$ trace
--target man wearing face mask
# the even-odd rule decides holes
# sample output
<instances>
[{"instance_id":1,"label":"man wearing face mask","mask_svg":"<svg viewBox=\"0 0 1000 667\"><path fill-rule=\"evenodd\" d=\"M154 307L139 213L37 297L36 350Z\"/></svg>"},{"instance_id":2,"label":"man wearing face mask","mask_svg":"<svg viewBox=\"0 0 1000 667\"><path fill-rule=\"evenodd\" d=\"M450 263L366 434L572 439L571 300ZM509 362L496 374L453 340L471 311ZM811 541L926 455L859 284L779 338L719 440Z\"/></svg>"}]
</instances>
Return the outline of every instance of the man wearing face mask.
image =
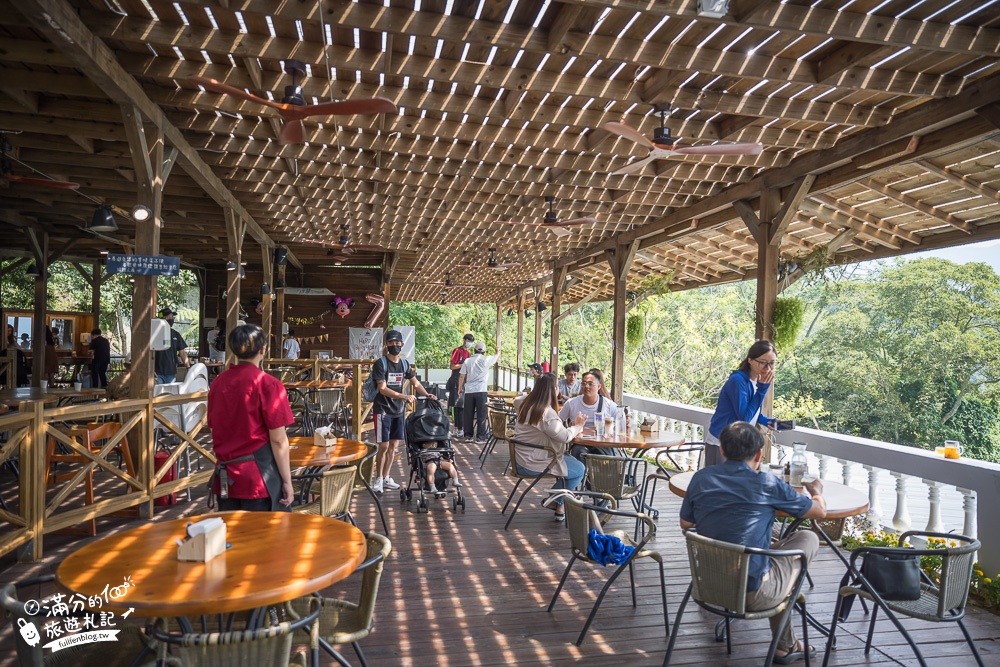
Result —
<instances>
[{"instance_id":1,"label":"man wearing face mask","mask_svg":"<svg viewBox=\"0 0 1000 667\"><path fill-rule=\"evenodd\" d=\"M173 329L176 312L166 306L160 312L160 318L167 321L171 329L171 344L169 348L155 352L154 365L155 384L165 384L175 382L177 370L177 357L180 356L181 362L186 368L190 363L185 351L186 343L181 335Z\"/></svg>"},{"instance_id":2,"label":"man wearing face mask","mask_svg":"<svg viewBox=\"0 0 1000 667\"><path fill-rule=\"evenodd\" d=\"M475 340L473 334L467 333L463 338L463 345L455 348L452 353L450 363L451 375L446 385L448 393L448 407L453 416L457 437L463 437L463 408L456 405L459 395L459 381L460 371L465 360L470 357Z\"/></svg>"},{"instance_id":3,"label":"man wearing face mask","mask_svg":"<svg viewBox=\"0 0 1000 667\"><path fill-rule=\"evenodd\" d=\"M384 489L393 490L401 488L389 474L395 458L397 446L402 447L405 439L405 419L406 403L415 404L417 394L436 400L435 396L428 393L416 377L415 370L405 359L400 358L403 345L403 336L398 330L390 330L385 334L386 355L373 364L371 372L379 391L373 404L375 435L378 446L372 490L377 493L382 493ZM414 394L403 394L403 385L406 380L411 381Z\"/></svg>"}]
</instances>

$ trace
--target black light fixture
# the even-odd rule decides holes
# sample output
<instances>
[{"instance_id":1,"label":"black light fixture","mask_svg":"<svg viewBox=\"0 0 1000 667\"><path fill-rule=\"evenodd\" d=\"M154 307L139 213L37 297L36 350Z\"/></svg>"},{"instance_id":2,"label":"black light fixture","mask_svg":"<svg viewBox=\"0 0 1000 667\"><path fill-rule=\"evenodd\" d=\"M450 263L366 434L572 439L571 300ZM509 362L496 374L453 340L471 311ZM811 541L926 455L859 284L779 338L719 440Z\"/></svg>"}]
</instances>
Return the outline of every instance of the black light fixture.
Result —
<instances>
[{"instance_id":1,"label":"black light fixture","mask_svg":"<svg viewBox=\"0 0 1000 667\"><path fill-rule=\"evenodd\" d=\"M233 261L229 261L226 263L226 267L227 271L235 271L237 268L237 264Z\"/></svg>"},{"instance_id":2,"label":"black light fixture","mask_svg":"<svg viewBox=\"0 0 1000 667\"><path fill-rule=\"evenodd\" d=\"M87 229L91 231L100 232L114 232L118 230L118 227L114 220L112 210L110 206L105 204L100 206L95 210L90 223Z\"/></svg>"},{"instance_id":3,"label":"black light fixture","mask_svg":"<svg viewBox=\"0 0 1000 667\"><path fill-rule=\"evenodd\" d=\"M152 210L147 206L143 204L136 204L131 210L131 216L134 221L139 222L144 222L149 220L152 218L153 214Z\"/></svg>"},{"instance_id":4,"label":"black light fixture","mask_svg":"<svg viewBox=\"0 0 1000 667\"><path fill-rule=\"evenodd\" d=\"M507 310L507 316L512 317L515 315L515 311L511 308Z\"/></svg>"},{"instance_id":5,"label":"black light fixture","mask_svg":"<svg viewBox=\"0 0 1000 667\"><path fill-rule=\"evenodd\" d=\"M260 289L260 294L263 296L271 294L271 290L269 285L267 282L263 282Z\"/></svg>"},{"instance_id":6,"label":"black light fixture","mask_svg":"<svg viewBox=\"0 0 1000 667\"><path fill-rule=\"evenodd\" d=\"M274 266L281 266L287 264L287 254L288 250L284 247L277 247L274 252Z\"/></svg>"},{"instance_id":7,"label":"black light fixture","mask_svg":"<svg viewBox=\"0 0 1000 667\"><path fill-rule=\"evenodd\" d=\"M239 277L240 279L244 279L246 278L246 274L245 267L241 265L239 268Z\"/></svg>"},{"instance_id":8,"label":"black light fixture","mask_svg":"<svg viewBox=\"0 0 1000 667\"><path fill-rule=\"evenodd\" d=\"M530 309L526 309L524 312L525 317L529 317L532 315L532 311Z\"/></svg>"},{"instance_id":9,"label":"black light fixture","mask_svg":"<svg viewBox=\"0 0 1000 667\"><path fill-rule=\"evenodd\" d=\"M542 301L538 301L537 304L537 310L540 314L546 310L546 306Z\"/></svg>"},{"instance_id":10,"label":"black light fixture","mask_svg":"<svg viewBox=\"0 0 1000 667\"><path fill-rule=\"evenodd\" d=\"M36 263L32 263L26 268L25 275L37 278L41 276L41 273Z\"/></svg>"}]
</instances>

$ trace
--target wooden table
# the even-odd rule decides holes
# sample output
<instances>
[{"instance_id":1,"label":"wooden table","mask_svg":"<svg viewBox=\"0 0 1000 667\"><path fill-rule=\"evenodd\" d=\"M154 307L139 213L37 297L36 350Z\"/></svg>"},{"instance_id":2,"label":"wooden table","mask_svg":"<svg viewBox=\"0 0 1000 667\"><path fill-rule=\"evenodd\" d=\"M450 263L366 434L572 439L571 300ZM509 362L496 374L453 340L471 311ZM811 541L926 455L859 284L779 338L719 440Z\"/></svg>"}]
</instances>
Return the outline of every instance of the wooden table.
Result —
<instances>
[{"instance_id":1,"label":"wooden table","mask_svg":"<svg viewBox=\"0 0 1000 667\"><path fill-rule=\"evenodd\" d=\"M289 454L291 467L305 467L339 465L349 463L364 458L368 453L368 447L366 443L360 441L343 438L336 438L336 444L332 447L315 446L313 437L298 436L289 438L290 450Z\"/></svg>"},{"instance_id":2,"label":"wooden table","mask_svg":"<svg viewBox=\"0 0 1000 667\"><path fill-rule=\"evenodd\" d=\"M869 502L867 494L839 483L823 480L823 497L826 503L827 509L826 519L842 519L863 514L869 509ZM683 498L695 472L686 472L673 475L669 481L670 491ZM777 516L788 516L779 512Z\"/></svg>"},{"instance_id":3,"label":"wooden table","mask_svg":"<svg viewBox=\"0 0 1000 667\"><path fill-rule=\"evenodd\" d=\"M283 512L230 512L168 521L159 521L99 539L81 548L60 563L55 575L58 588L87 597L100 595L106 586L120 586L127 576L134 584L121 597L104 603L102 609L120 613L132 607L138 617L176 617L241 611L278 604L322 589L346 578L366 559L366 541L363 532L348 523L321 516ZM178 561L175 538L184 538L189 520L198 521L210 516L221 516L227 524L227 541L233 547L207 563Z\"/></svg>"},{"instance_id":4,"label":"wooden table","mask_svg":"<svg viewBox=\"0 0 1000 667\"><path fill-rule=\"evenodd\" d=\"M608 435L597 436L592 428L587 428L573 440L574 444L613 449L629 449L638 450L677 447L686 443L684 435L665 432L659 433L644 433Z\"/></svg>"},{"instance_id":5,"label":"wooden table","mask_svg":"<svg viewBox=\"0 0 1000 667\"><path fill-rule=\"evenodd\" d=\"M53 389L49 390L45 390L35 387L22 387L20 388L8 389L0 390L0 402L11 409L16 409L21 401L35 401L42 400L46 405L56 403L64 394L58 390Z\"/></svg>"},{"instance_id":6,"label":"wooden table","mask_svg":"<svg viewBox=\"0 0 1000 667\"><path fill-rule=\"evenodd\" d=\"M501 399L511 399L515 398L520 395L518 392L510 391L491 391L487 392L488 398Z\"/></svg>"}]
</instances>

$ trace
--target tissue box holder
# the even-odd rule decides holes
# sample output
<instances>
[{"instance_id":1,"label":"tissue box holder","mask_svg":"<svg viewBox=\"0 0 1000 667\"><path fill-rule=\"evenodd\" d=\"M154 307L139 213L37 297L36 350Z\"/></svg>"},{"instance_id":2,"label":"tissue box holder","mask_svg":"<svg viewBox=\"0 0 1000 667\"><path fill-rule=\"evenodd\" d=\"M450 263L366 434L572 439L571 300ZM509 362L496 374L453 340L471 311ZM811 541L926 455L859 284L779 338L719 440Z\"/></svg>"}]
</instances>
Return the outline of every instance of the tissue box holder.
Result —
<instances>
[{"instance_id":1,"label":"tissue box holder","mask_svg":"<svg viewBox=\"0 0 1000 667\"><path fill-rule=\"evenodd\" d=\"M660 429L658 420L653 420L649 421L644 421L640 426L640 432L645 433L659 433Z\"/></svg>"},{"instance_id":2,"label":"tissue box holder","mask_svg":"<svg viewBox=\"0 0 1000 667\"><path fill-rule=\"evenodd\" d=\"M328 431L324 432L321 432L322 426L321 429L317 429L314 433L314 446L331 447L336 446L337 437Z\"/></svg>"},{"instance_id":3,"label":"tissue box holder","mask_svg":"<svg viewBox=\"0 0 1000 667\"><path fill-rule=\"evenodd\" d=\"M188 538L178 546L177 555L179 561L207 562L226 551L226 527L224 523L213 530Z\"/></svg>"}]
</instances>

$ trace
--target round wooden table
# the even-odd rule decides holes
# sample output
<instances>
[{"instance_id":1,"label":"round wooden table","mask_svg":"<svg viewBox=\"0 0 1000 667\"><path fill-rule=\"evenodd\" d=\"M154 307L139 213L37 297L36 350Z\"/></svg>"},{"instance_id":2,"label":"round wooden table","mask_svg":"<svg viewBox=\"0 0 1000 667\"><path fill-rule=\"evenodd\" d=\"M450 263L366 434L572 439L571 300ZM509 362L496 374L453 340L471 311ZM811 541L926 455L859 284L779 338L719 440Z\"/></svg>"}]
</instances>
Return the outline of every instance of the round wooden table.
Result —
<instances>
[{"instance_id":1,"label":"round wooden table","mask_svg":"<svg viewBox=\"0 0 1000 667\"><path fill-rule=\"evenodd\" d=\"M518 392L510 391L491 391L487 393L488 398L501 399L511 399L515 398L520 395Z\"/></svg>"},{"instance_id":2,"label":"round wooden table","mask_svg":"<svg viewBox=\"0 0 1000 667\"><path fill-rule=\"evenodd\" d=\"M61 397L68 395L63 391L48 389L44 390L36 387L22 387L18 388L0 390L0 402L11 409L16 409L21 402L26 401L42 401L47 405L56 403Z\"/></svg>"},{"instance_id":3,"label":"round wooden table","mask_svg":"<svg viewBox=\"0 0 1000 667\"><path fill-rule=\"evenodd\" d=\"M867 494L839 483L823 480L823 497L827 507L827 514L826 519L842 519L866 513L869 508L869 500ZM684 497L688 486L695 472L686 472L673 475L669 481L669 487L672 492L680 497ZM788 516L779 512L778 516Z\"/></svg>"},{"instance_id":4,"label":"round wooden table","mask_svg":"<svg viewBox=\"0 0 1000 667\"><path fill-rule=\"evenodd\" d=\"M680 434L663 432L659 433L647 433L637 432L633 434L603 435L597 436L592 428L588 428L574 439L574 444L605 448L614 448L638 450L675 447L685 444L685 437Z\"/></svg>"},{"instance_id":5,"label":"round wooden table","mask_svg":"<svg viewBox=\"0 0 1000 667\"><path fill-rule=\"evenodd\" d=\"M366 538L359 529L343 521L320 516L282 512L229 512L182 519L155 522L91 542L62 561L56 571L56 584L63 590L88 597L100 595L106 586L117 587L129 576L134 584L122 596L104 603L102 608L120 613L132 607L138 617L175 617L234 612L278 604L320 590L346 578L366 559ZM210 516L221 516L227 524L226 540L232 547L207 563L178 561L176 538L185 538L187 523Z\"/></svg>"},{"instance_id":6,"label":"round wooden table","mask_svg":"<svg viewBox=\"0 0 1000 667\"><path fill-rule=\"evenodd\" d=\"M313 437L298 436L289 438L290 449L289 454L291 467L304 467L340 465L359 460L368 454L368 446L364 442L342 438L336 438L336 444L332 447L315 446Z\"/></svg>"}]
</instances>

